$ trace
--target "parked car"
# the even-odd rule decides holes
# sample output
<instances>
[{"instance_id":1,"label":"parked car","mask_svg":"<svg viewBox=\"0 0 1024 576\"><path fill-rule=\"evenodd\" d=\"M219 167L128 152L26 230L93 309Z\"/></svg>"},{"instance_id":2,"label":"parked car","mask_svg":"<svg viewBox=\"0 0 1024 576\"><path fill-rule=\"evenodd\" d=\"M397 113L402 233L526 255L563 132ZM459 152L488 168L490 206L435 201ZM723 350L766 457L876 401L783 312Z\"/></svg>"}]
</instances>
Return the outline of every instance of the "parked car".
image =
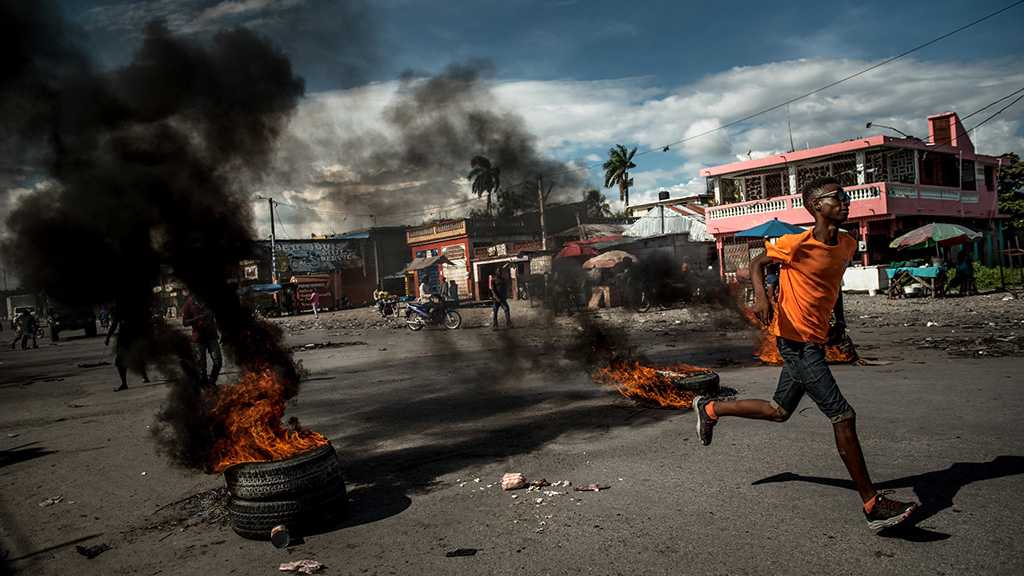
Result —
<instances>
[{"instance_id":1,"label":"parked car","mask_svg":"<svg viewBox=\"0 0 1024 576\"><path fill-rule=\"evenodd\" d=\"M48 309L48 318L50 338L54 342L59 341L60 331L83 329L86 336L92 337L97 335L96 317L92 307L67 306L51 303Z\"/></svg>"}]
</instances>

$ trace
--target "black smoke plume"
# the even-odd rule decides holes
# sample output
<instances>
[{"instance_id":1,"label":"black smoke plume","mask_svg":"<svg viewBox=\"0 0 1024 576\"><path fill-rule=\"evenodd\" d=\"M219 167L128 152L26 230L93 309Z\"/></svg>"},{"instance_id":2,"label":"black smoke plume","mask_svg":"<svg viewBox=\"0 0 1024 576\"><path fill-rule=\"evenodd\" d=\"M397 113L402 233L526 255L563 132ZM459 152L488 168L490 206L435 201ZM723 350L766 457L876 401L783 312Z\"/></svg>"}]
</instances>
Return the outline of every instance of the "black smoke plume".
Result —
<instances>
[{"instance_id":1,"label":"black smoke plume","mask_svg":"<svg viewBox=\"0 0 1024 576\"><path fill-rule=\"evenodd\" d=\"M269 366L286 381L289 398L298 392L298 368L280 343L281 333L242 307L228 278L234 277L239 260L249 256L253 235L246 185L259 180L278 136L305 90L287 58L264 38L242 28L219 32L206 43L189 42L173 35L159 22L148 25L140 48L128 66L107 73L96 70L83 52L67 39L74 37L53 2L0 1L0 24L5 42L0 90L1 150L21 166L27 163L56 184L24 197L7 218L1 253L25 284L67 304L90 305L114 301L123 324L121 337L134 339L135 363L157 364L174 383L162 420L161 437L176 461L199 469L207 464L210 436L217 433L204 418L206 413L187 336L152 319L153 288L160 284L161 270L169 270L215 313L228 356L241 367Z\"/></svg>"},{"instance_id":2,"label":"black smoke plume","mask_svg":"<svg viewBox=\"0 0 1024 576\"><path fill-rule=\"evenodd\" d=\"M500 169L503 192L492 197L497 208L512 212L536 209L538 175L544 175L543 186L549 201L576 199L584 183L584 172L544 155L522 117L500 105L494 92L493 65L480 60L451 65L433 77L410 71L402 75L392 101L378 113L385 129L380 131L349 125L341 126L330 115L333 107L321 101L304 106L301 119L285 138L277 166L283 185L296 185L296 176L307 179L305 184L343 213L376 214L378 224L394 213L391 224L417 220L409 211L428 206L455 206L446 213L452 217L464 216L473 206L482 209L486 202L466 203L457 183L469 173L471 159L482 154ZM308 166L316 160L320 167L303 175L295 166Z\"/></svg>"}]
</instances>

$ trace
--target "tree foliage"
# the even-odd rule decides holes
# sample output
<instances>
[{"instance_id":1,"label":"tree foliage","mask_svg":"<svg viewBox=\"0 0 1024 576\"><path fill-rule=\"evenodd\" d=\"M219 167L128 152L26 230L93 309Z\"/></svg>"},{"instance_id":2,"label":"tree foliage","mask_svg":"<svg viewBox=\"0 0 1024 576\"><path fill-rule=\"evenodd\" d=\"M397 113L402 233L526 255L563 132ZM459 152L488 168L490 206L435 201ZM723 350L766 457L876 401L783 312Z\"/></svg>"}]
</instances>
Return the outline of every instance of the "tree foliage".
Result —
<instances>
[{"instance_id":1,"label":"tree foliage","mask_svg":"<svg viewBox=\"0 0 1024 576\"><path fill-rule=\"evenodd\" d=\"M636 167L632 160L637 150L635 146L631 151L619 143L609 150L608 160L604 162L605 180L604 187L609 188L613 186L618 186L620 193L620 198L628 207L629 201L628 191L633 184L633 180L629 175L629 170Z\"/></svg>"},{"instance_id":2,"label":"tree foliage","mask_svg":"<svg viewBox=\"0 0 1024 576\"><path fill-rule=\"evenodd\" d=\"M998 196L999 212L1010 217L1009 224L1018 233L1024 232L1024 164L1016 153L1010 153L1003 156L1004 162L999 173Z\"/></svg>"},{"instance_id":3,"label":"tree foliage","mask_svg":"<svg viewBox=\"0 0 1024 576\"><path fill-rule=\"evenodd\" d=\"M583 199L586 215L590 218L605 218L610 217L612 213L611 208L606 198L599 190L591 188L583 191Z\"/></svg>"},{"instance_id":4,"label":"tree foliage","mask_svg":"<svg viewBox=\"0 0 1024 576\"><path fill-rule=\"evenodd\" d=\"M487 214L491 213L492 193L496 192L500 192L500 168L493 165L487 157L479 155L473 157L470 162L471 170L467 176L471 182L472 190L479 198L486 193L487 197Z\"/></svg>"}]
</instances>

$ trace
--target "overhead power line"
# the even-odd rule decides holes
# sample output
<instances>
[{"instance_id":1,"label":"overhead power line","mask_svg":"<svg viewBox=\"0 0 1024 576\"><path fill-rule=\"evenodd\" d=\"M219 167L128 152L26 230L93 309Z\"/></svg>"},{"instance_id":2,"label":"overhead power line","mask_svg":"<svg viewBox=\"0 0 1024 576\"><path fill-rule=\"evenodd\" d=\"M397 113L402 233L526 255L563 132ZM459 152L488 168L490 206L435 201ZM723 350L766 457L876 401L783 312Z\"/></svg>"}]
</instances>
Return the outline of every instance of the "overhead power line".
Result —
<instances>
[{"instance_id":1,"label":"overhead power line","mask_svg":"<svg viewBox=\"0 0 1024 576\"><path fill-rule=\"evenodd\" d=\"M889 64L979 24L1023 4L1024 0L1019 0L1011 4L985 15L948 32L915 46L889 58L817 88L711 129L675 141L645 149L637 152L636 157L659 151L668 151L673 146L694 140L729 128L802 100ZM544 175L550 177L590 169L603 163L599 161L585 164ZM523 183L516 183L513 187Z\"/></svg>"}]
</instances>

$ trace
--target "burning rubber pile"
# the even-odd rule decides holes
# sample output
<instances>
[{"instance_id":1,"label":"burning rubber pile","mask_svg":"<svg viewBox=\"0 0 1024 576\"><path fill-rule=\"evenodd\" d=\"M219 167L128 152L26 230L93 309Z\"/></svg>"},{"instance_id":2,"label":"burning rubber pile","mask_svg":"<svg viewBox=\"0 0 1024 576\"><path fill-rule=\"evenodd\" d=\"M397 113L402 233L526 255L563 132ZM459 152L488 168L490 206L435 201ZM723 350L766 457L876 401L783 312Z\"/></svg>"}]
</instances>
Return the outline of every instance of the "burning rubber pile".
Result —
<instances>
[{"instance_id":1,"label":"burning rubber pile","mask_svg":"<svg viewBox=\"0 0 1024 576\"><path fill-rule=\"evenodd\" d=\"M754 356L764 364L780 366L783 364L783 359L778 351L776 337L770 333L769 327L762 324L755 316L753 310L748 308L743 310L743 314L750 324L758 329L754 345ZM848 334L844 332L842 341L837 344L830 344L826 346L826 358L828 363L838 364L849 363L857 363L860 359L853 342Z\"/></svg>"},{"instance_id":2,"label":"burning rubber pile","mask_svg":"<svg viewBox=\"0 0 1024 576\"><path fill-rule=\"evenodd\" d=\"M719 392L719 376L710 369L681 363L660 367L647 366L638 361L616 363L606 368L599 369L594 378L603 383L615 386L619 393L628 398L643 402L653 403L661 407L677 409L691 409L693 398L698 395L713 395Z\"/></svg>"}]
</instances>

